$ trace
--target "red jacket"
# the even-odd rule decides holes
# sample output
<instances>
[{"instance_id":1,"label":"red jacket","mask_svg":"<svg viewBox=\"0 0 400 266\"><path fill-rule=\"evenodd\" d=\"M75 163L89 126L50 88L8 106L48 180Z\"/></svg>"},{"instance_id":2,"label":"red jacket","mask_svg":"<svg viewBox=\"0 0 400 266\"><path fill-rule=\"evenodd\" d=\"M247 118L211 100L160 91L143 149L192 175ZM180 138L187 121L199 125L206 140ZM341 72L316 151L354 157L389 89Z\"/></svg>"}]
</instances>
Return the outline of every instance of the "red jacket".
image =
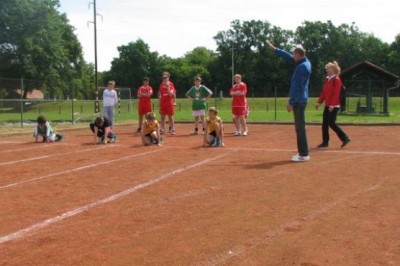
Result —
<instances>
[{"instance_id":1,"label":"red jacket","mask_svg":"<svg viewBox=\"0 0 400 266\"><path fill-rule=\"evenodd\" d=\"M326 79L324 83L324 85L322 91L318 100L318 103L321 104L325 101L325 106L340 106L340 91L342 87L342 83L341 79L337 76L336 75L334 76Z\"/></svg>"}]
</instances>

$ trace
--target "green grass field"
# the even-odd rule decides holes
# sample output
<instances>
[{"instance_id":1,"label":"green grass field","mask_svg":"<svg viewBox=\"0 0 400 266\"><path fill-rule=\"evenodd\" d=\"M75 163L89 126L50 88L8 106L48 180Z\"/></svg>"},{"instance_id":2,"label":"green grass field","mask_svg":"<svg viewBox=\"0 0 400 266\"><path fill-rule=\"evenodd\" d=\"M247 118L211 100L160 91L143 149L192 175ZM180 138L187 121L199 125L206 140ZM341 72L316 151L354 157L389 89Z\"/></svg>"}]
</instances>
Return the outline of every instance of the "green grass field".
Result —
<instances>
[{"instance_id":1,"label":"green grass field","mask_svg":"<svg viewBox=\"0 0 400 266\"><path fill-rule=\"evenodd\" d=\"M30 102L24 107L24 111L21 115L20 108L20 103L5 102L0 100L0 124L11 123L17 123L35 121L39 114L45 115L48 119L54 123L65 122L69 123L73 120L76 122L83 122L92 120L94 116L94 101L44 101ZM293 122L293 115L286 111L286 98L267 98L249 98L250 114L248 121L253 122ZM349 99L348 111L353 113L339 115L338 118L339 123L351 123L356 124L363 123L400 123L400 98L394 97L389 100L389 107L390 115L368 115L355 113L357 101L357 99ZM118 108L116 108L116 121L120 122L137 121L137 100L123 100ZM187 122L193 120L191 113L191 102L186 99L178 99L177 102L175 119L180 122ZM231 121L231 101L229 97L224 99L210 99L207 106L215 106L219 109L221 117L226 121ZM322 118L322 108L315 110L314 105L316 98L311 98L307 109L306 118L308 123L321 122ZM379 111L380 105L378 101L374 101L374 108ZM156 100L152 100L157 114L157 107ZM11 108L9 104L15 104Z\"/></svg>"}]
</instances>

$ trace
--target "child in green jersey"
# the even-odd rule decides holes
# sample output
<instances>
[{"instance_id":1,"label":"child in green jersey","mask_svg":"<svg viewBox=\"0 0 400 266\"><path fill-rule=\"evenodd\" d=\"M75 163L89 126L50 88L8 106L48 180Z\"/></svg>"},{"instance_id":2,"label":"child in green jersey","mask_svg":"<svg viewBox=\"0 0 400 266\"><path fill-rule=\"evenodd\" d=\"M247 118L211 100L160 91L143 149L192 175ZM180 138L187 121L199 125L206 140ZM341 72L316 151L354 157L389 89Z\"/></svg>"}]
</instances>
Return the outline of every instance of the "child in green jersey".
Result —
<instances>
[{"instance_id":1,"label":"child in green jersey","mask_svg":"<svg viewBox=\"0 0 400 266\"><path fill-rule=\"evenodd\" d=\"M205 86L201 84L202 78L198 75L197 74L194 78L194 86L186 93L186 97L192 101L192 113L195 119L195 128L191 135L198 135L198 129L199 119L201 119L202 123L203 135L206 126L205 115L206 106L206 102L211 96L213 94L212 91Z\"/></svg>"}]
</instances>

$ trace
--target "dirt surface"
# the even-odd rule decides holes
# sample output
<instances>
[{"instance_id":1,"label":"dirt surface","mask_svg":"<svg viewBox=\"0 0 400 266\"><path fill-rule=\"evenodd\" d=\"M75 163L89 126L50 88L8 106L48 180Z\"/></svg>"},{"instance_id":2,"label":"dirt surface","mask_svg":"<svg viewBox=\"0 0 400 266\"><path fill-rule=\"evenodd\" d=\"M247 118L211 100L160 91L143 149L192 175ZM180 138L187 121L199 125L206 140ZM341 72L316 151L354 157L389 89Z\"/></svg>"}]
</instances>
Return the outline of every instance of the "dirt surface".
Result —
<instances>
[{"instance_id":1,"label":"dirt surface","mask_svg":"<svg viewBox=\"0 0 400 266\"><path fill-rule=\"evenodd\" d=\"M400 265L400 181L399 177L400 141L400 126L347 126L343 128L353 140L344 150L340 148L340 141L332 133L330 148L322 150L311 149L311 161L303 163L294 163L289 160L296 152L294 127L290 125L249 125L249 136L233 137L233 125L226 125L225 148L201 148L202 136L189 136L193 126L189 124L178 124L176 136L165 135L163 146L144 147L140 145L140 136L134 134L134 126L119 126L115 129L118 139L117 143L106 145L93 145L91 132L87 129L69 130L64 132L65 140L59 143L34 143L31 134L7 134L0 137L0 265ZM314 147L322 141L320 126L308 126L309 147Z\"/></svg>"}]
</instances>

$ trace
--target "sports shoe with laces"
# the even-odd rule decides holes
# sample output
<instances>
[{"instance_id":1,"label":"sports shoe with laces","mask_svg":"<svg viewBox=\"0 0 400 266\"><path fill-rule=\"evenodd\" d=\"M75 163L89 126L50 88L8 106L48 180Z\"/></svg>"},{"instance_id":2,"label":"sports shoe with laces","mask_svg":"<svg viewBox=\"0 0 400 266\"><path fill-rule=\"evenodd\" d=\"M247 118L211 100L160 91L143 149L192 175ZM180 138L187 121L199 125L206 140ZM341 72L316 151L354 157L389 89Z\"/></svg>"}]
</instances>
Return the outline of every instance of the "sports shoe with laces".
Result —
<instances>
[{"instance_id":1,"label":"sports shoe with laces","mask_svg":"<svg viewBox=\"0 0 400 266\"><path fill-rule=\"evenodd\" d=\"M310 160L310 156L309 155L307 156L306 156L297 155L293 156L291 160L295 162L303 162L308 161Z\"/></svg>"},{"instance_id":2,"label":"sports shoe with laces","mask_svg":"<svg viewBox=\"0 0 400 266\"><path fill-rule=\"evenodd\" d=\"M235 131L234 136L240 136L241 134L241 132L239 131Z\"/></svg>"},{"instance_id":3,"label":"sports shoe with laces","mask_svg":"<svg viewBox=\"0 0 400 266\"><path fill-rule=\"evenodd\" d=\"M191 133L189 134L191 135L198 135L199 134L197 130L195 130Z\"/></svg>"}]
</instances>

